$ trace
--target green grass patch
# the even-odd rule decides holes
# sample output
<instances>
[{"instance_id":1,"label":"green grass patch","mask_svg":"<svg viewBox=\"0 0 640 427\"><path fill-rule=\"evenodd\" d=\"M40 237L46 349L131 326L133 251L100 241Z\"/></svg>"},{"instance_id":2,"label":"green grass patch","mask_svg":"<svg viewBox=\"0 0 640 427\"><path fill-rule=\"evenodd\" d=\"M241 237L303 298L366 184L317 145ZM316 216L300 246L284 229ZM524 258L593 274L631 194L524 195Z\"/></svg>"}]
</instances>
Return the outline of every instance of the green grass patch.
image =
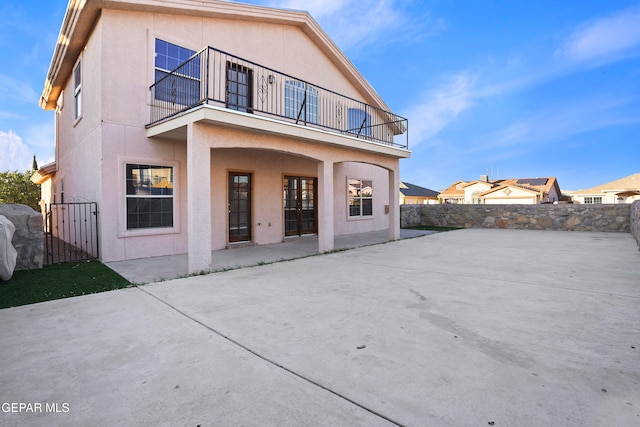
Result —
<instances>
[{"instance_id":1,"label":"green grass patch","mask_svg":"<svg viewBox=\"0 0 640 427\"><path fill-rule=\"evenodd\" d=\"M428 226L414 226L412 227L404 227L404 229L422 230L435 231L441 232L458 230L463 228L457 227L450 227Z\"/></svg>"},{"instance_id":2,"label":"green grass patch","mask_svg":"<svg viewBox=\"0 0 640 427\"><path fill-rule=\"evenodd\" d=\"M92 261L91 262L69 263L48 265L39 270L16 271L8 282L0 281L0 309L77 296L113 290L133 286L127 280L100 262Z\"/></svg>"}]
</instances>

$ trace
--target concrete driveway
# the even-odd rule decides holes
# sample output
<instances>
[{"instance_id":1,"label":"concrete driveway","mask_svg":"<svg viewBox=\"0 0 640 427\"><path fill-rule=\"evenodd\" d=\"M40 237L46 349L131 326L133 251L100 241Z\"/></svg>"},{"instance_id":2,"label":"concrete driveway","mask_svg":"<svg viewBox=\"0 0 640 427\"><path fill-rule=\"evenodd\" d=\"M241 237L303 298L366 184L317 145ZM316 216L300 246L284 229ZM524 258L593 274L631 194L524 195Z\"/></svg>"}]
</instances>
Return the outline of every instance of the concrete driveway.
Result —
<instances>
[{"instance_id":1,"label":"concrete driveway","mask_svg":"<svg viewBox=\"0 0 640 427\"><path fill-rule=\"evenodd\" d=\"M472 229L444 233L319 256L15 308L0 310L0 425L68 425L307 426L401 425L414 426L634 426L640 424L640 251L630 234L588 233Z\"/></svg>"}]
</instances>

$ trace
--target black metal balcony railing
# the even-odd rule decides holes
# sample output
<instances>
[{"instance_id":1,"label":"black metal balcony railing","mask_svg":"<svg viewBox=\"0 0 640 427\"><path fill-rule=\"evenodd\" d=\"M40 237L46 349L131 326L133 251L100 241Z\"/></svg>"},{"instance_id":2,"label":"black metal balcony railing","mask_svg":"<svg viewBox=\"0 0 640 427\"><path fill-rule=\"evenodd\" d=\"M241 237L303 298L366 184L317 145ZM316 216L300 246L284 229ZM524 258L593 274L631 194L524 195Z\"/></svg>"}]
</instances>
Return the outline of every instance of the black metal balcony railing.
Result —
<instances>
[{"instance_id":1,"label":"black metal balcony railing","mask_svg":"<svg viewBox=\"0 0 640 427\"><path fill-rule=\"evenodd\" d=\"M403 148L408 148L408 122L405 118L343 95L216 49L209 47L202 50L171 72L156 71L156 81L151 87L151 121L149 126L203 104L216 105L243 112L274 117L280 120L325 130Z\"/></svg>"}]
</instances>

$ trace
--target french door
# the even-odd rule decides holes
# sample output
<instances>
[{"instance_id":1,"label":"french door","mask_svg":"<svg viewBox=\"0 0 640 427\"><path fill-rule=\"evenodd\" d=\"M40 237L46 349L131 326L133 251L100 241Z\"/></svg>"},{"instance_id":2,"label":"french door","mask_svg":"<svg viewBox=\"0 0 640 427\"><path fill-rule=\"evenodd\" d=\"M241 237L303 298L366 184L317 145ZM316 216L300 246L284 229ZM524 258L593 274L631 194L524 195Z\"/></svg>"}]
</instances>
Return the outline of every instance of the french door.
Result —
<instances>
[{"instance_id":1,"label":"french door","mask_svg":"<svg viewBox=\"0 0 640 427\"><path fill-rule=\"evenodd\" d=\"M227 62L226 89L226 104L227 108L244 112L252 113L252 102L253 70L244 66L235 63Z\"/></svg>"},{"instance_id":2,"label":"french door","mask_svg":"<svg viewBox=\"0 0 640 427\"><path fill-rule=\"evenodd\" d=\"M251 241L251 174L243 173L229 173L229 180L228 185L229 189L228 206L229 242L234 242Z\"/></svg>"},{"instance_id":3,"label":"french door","mask_svg":"<svg viewBox=\"0 0 640 427\"><path fill-rule=\"evenodd\" d=\"M283 184L284 188L284 222L285 236L290 236L317 233L317 218L316 214L317 194L316 195L317 182L316 178L285 176Z\"/></svg>"}]
</instances>

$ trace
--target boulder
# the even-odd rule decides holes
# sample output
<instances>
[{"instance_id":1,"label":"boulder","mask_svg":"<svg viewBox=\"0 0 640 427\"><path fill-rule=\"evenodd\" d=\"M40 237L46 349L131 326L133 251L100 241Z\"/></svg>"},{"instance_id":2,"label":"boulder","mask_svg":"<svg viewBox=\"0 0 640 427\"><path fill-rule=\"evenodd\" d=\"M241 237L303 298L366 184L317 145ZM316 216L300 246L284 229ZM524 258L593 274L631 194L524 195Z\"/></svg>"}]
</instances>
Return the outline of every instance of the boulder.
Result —
<instances>
[{"instance_id":1,"label":"boulder","mask_svg":"<svg viewBox=\"0 0 640 427\"><path fill-rule=\"evenodd\" d=\"M11 242L17 253L17 259L14 271L37 269L42 268L43 264L44 252L43 247L44 239L42 214L25 205L17 204L0 204L0 215L4 216L12 223L15 228L15 232Z\"/></svg>"},{"instance_id":2,"label":"boulder","mask_svg":"<svg viewBox=\"0 0 640 427\"><path fill-rule=\"evenodd\" d=\"M0 279L4 281L11 279L16 265L17 257L17 252L12 243L13 236L15 232L15 227L13 223L3 215L0 215Z\"/></svg>"}]
</instances>

